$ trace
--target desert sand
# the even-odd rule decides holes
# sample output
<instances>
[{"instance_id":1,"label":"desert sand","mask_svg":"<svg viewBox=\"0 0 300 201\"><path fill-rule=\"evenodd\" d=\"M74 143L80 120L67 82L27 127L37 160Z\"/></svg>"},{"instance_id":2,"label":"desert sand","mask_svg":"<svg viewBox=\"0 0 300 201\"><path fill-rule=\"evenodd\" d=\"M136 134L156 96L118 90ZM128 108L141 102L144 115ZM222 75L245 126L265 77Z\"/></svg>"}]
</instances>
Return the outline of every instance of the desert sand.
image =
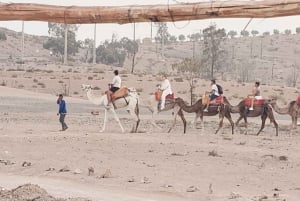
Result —
<instances>
[{"instance_id":1,"label":"desert sand","mask_svg":"<svg viewBox=\"0 0 300 201\"><path fill-rule=\"evenodd\" d=\"M260 126L260 118L249 118L249 128L248 135L244 134L246 128L235 129L235 134L231 135L229 124L225 119L223 128L217 136L214 133L219 117L204 117L204 130L198 121L197 128L193 128L190 123L195 114L185 114L188 121L187 134L183 134L182 122L178 121L175 128L170 134L167 131L173 120L171 112L160 113L157 117L157 123L162 129L157 129L150 124L151 113L142 108L141 113L141 123L137 133L129 133L133 122L124 110L117 111L126 132L122 133L114 120L109 120L105 133L100 133L103 118L102 114L104 110L88 101L85 93L80 90L80 84L89 82L86 80L79 80L73 88L79 93L71 97L65 97L68 109L66 121L70 128L62 133L57 115L56 94L46 93L30 90L13 88L4 86L0 88L0 109L1 113L0 134L0 186L4 189L12 189L28 183L39 186L30 186L37 192L39 188L45 189L51 196L64 199L77 197L99 201L114 201L153 200L162 201L190 200L205 201L209 200L218 201L231 200L242 201L246 200L291 201L298 201L300 197L300 189L299 128L290 132L287 126L291 123L290 116L274 114L279 124L279 136L275 137L275 128L269 122L260 136L255 135ZM140 95L141 99L147 99L153 88L148 85L156 80L149 82ZM181 83L174 83L177 92L186 86ZM5 200L5 193L1 190L0 199ZM237 98L230 100L235 104L241 99ZM92 115L91 111L98 111L101 115ZM135 80L128 85L138 85ZM239 117L233 114L234 121ZM89 168L95 171L89 174ZM46 77L40 79L46 82ZM250 88L251 84L244 86ZM108 70L108 76L112 72ZM102 80L103 84L108 80Z\"/></svg>"}]
</instances>

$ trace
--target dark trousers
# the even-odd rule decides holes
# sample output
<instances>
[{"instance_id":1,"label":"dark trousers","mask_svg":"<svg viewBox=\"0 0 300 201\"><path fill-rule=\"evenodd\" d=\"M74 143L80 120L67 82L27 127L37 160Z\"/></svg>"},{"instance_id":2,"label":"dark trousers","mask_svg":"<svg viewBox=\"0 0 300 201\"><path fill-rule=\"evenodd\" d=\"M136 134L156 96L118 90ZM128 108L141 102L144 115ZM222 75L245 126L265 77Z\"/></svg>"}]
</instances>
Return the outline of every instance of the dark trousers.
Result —
<instances>
[{"instance_id":1,"label":"dark trousers","mask_svg":"<svg viewBox=\"0 0 300 201\"><path fill-rule=\"evenodd\" d=\"M59 122L60 122L62 126L62 130L64 130L68 128L65 122L65 118L66 114L64 113L60 113Z\"/></svg>"}]
</instances>

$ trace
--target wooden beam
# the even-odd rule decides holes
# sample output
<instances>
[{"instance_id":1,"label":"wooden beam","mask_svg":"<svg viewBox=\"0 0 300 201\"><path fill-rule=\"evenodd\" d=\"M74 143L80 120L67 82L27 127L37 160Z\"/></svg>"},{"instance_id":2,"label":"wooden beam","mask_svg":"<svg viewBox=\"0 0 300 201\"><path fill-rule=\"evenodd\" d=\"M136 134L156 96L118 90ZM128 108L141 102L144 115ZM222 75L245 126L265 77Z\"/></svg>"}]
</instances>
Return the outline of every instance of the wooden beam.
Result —
<instances>
[{"instance_id":1,"label":"wooden beam","mask_svg":"<svg viewBox=\"0 0 300 201\"><path fill-rule=\"evenodd\" d=\"M162 22L175 21L194 20L214 18L265 18L285 16L300 15L300 0L264 0L260 1L222 1L195 3L189 3L166 5L143 5L121 6L90 6L86 7L80 6L60 6L40 4L22 3L0 3L0 21L20 20L29 21L44 21L60 23L73 24L107 23L116 23L121 24L137 22Z\"/></svg>"}]
</instances>

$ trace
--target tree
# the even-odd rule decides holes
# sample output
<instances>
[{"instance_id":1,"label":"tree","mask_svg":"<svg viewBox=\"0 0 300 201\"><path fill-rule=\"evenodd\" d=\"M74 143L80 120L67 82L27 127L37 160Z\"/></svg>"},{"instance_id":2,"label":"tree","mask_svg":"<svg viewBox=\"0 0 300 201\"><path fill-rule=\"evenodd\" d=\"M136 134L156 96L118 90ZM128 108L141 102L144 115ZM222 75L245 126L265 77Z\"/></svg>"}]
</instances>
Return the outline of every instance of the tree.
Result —
<instances>
[{"instance_id":1,"label":"tree","mask_svg":"<svg viewBox=\"0 0 300 201\"><path fill-rule=\"evenodd\" d=\"M189 40L192 41L196 42L200 40L201 38L201 34L199 33L194 33L190 35L188 35Z\"/></svg>"},{"instance_id":2,"label":"tree","mask_svg":"<svg viewBox=\"0 0 300 201\"><path fill-rule=\"evenodd\" d=\"M296 33L299 34L300 34L300 27L297 27L296 29Z\"/></svg>"},{"instance_id":3,"label":"tree","mask_svg":"<svg viewBox=\"0 0 300 201\"><path fill-rule=\"evenodd\" d=\"M246 30L242 30L240 34L242 37L248 37L249 36L249 32Z\"/></svg>"},{"instance_id":4,"label":"tree","mask_svg":"<svg viewBox=\"0 0 300 201\"><path fill-rule=\"evenodd\" d=\"M4 41L8 39L7 38L5 32L2 32L1 30L0 35L0 41Z\"/></svg>"},{"instance_id":5,"label":"tree","mask_svg":"<svg viewBox=\"0 0 300 201\"><path fill-rule=\"evenodd\" d=\"M169 40L171 41L169 42L175 43L177 41L177 37L173 35L171 36L170 36Z\"/></svg>"},{"instance_id":6,"label":"tree","mask_svg":"<svg viewBox=\"0 0 300 201\"><path fill-rule=\"evenodd\" d=\"M252 30L251 33L253 36L254 37L260 33L256 30Z\"/></svg>"},{"instance_id":7,"label":"tree","mask_svg":"<svg viewBox=\"0 0 300 201\"><path fill-rule=\"evenodd\" d=\"M289 29L287 29L283 32L287 35L290 35L291 34L291 30Z\"/></svg>"},{"instance_id":8,"label":"tree","mask_svg":"<svg viewBox=\"0 0 300 201\"><path fill-rule=\"evenodd\" d=\"M297 64L296 63L291 66L292 70L291 71L287 78L287 82L288 86L296 87L297 81L298 81L299 73L299 68Z\"/></svg>"},{"instance_id":9,"label":"tree","mask_svg":"<svg viewBox=\"0 0 300 201\"><path fill-rule=\"evenodd\" d=\"M76 36L75 32L77 31L78 27L75 25L69 25L53 23L48 23L48 32L50 36L50 38L43 44L43 48L51 50L53 54L61 58L62 61L62 59L64 54L64 50L65 30L66 26L68 26L67 45L68 55L75 55L75 53L77 53L81 43L76 41Z\"/></svg>"},{"instance_id":10,"label":"tree","mask_svg":"<svg viewBox=\"0 0 300 201\"><path fill-rule=\"evenodd\" d=\"M268 31L264 32L263 31L263 36L269 36L270 34L270 32Z\"/></svg>"},{"instance_id":11,"label":"tree","mask_svg":"<svg viewBox=\"0 0 300 201\"><path fill-rule=\"evenodd\" d=\"M86 52L84 56L84 62L86 62L90 61L91 57L92 57L92 53L94 44L94 40L92 39L87 38L82 42L80 41L81 46L86 50Z\"/></svg>"},{"instance_id":12,"label":"tree","mask_svg":"<svg viewBox=\"0 0 300 201\"><path fill-rule=\"evenodd\" d=\"M134 55L137 51L138 53L138 43L135 41L131 40L126 37L121 38L121 39L122 40L118 41L115 35L113 35L111 41L106 40L103 44L98 46L96 50L96 62L99 63L107 64L108 65L123 66L124 64L125 59L131 55Z\"/></svg>"},{"instance_id":13,"label":"tree","mask_svg":"<svg viewBox=\"0 0 300 201\"><path fill-rule=\"evenodd\" d=\"M201 73L201 65L198 61L191 58L186 58L181 61L181 62L173 64L172 65L172 69L177 71L181 76L186 77L189 83L190 91L190 103L193 104L197 97L194 93L195 86L196 82L196 78L199 78Z\"/></svg>"},{"instance_id":14,"label":"tree","mask_svg":"<svg viewBox=\"0 0 300 201\"><path fill-rule=\"evenodd\" d=\"M228 32L228 34L232 40L237 34L237 32L233 30L232 30Z\"/></svg>"},{"instance_id":15,"label":"tree","mask_svg":"<svg viewBox=\"0 0 300 201\"><path fill-rule=\"evenodd\" d=\"M279 34L279 30L278 29L274 29L273 32L274 35L278 35Z\"/></svg>"},{"instance_id":16,"label":"tree","mask_svg":"<svg viewBox=\"0 0 300 201\"><path fill-rule=\"evenodd\" d=\"M138 45L137 41L130 40L130 39L126 37L122 37L124 38L121 38L120 42L121 44L121 48L125 49L127 53L127 57L131 56L135 53L138 52L139 45Z\"/></svg>"},{"instance_id":17,"label":"tree","mask_svg":"<svg viewBox=\"0 0 300 201\"><path fill-rule=\"evenodd\" d=\"M185 40L185 36L186 35L180 34L178 38L180 42L183 42Z\"/></svg>"},{"instance_id":18,"label":"tree","mask_svg":"<svg viewBox=\"0 0 300 201\"><path fill-rule=\"evenodd\" d=\"M208 74L210 72L210 77L207 73L207 77L209 77L212 79L214 78L214 71L219 69L221 65L221 57L223 60L222 62L224 62L225 58L226 51L220 48L221 42L226 38L226 34L225 29L218 29L217 30L216 25L210 25L209 27L203 30L204 43L202 63L206 68Z\"/></svg>"},{"instance_id":19,"label":"tree","mask_svg":"<svg viewBox=\"0 0 300 201\"><path fill-rule=\"evenodd\" d=\"M155 39L159 41L161 45L161 54L163 58L164 56L164 45L167 43L170 36L169 32L168 31L167 23L163 22L159 22L155 24L158 24L158 28L157 32L156 37Z\"/></svg>"}]
</instances>

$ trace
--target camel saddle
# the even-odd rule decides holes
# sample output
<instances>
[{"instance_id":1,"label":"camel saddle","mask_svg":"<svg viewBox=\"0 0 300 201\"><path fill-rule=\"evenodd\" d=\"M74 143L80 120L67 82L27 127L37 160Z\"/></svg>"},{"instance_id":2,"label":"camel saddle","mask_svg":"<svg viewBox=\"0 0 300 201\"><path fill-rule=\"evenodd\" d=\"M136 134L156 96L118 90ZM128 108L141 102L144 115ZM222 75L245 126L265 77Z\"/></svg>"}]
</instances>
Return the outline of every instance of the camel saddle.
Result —
<instances>
[{"instance_id":1,"label":"camel saddle","mask_svg":"<svg viewBox=\"0 0 300 201\"><path fill-rule=\"evenodd\" d=\"M263 106L264 105L266 100L264 99L254 99L253 104L253 106ZM245 106L251 107L251 102L252 98L245 98L244 100Z\"/></svg>"},{"instance_id":2,"label":"camel saddle","mask_svg":"<svg viewBox=\"0 0 300 201\"><path fill-rule=\"evenodd\" d=\"M223 96L221 95L219 96L211 101L210 101L209 105L211 105L222 104L224 101ZM206 95L203 95L202 98L202 104L205 105L208 103L209 99L210 98Z\"/></svg>"},{"instance_id":3,"label":"camel saddle","mask_svg":"<svg viewBox=\"0 0 300 201\"><path fill-rule=\"evenodd\" d=\"M115 92L111 95L112 97L112 101L115 101L117 99L128 96L128 94L129 92L127 87L121 87L120 89Z\"/></svg>"},{"instance_id":4,"label":"camel saddle","mask_svg":"<svg viewBox=\"0 0 300 201\"><path fill-rule=\"evenodd\" d=\"M297 105L300 106L300 97L299 95L296 101Z\"/></svg>"},{"instance_id":5,"label":"camel saddle","mask_svg":"<svg viewBox=\"0 0 300 201\"><path fill-rule=\"evenodd\" d=\"M158 101L161 101L162 91L161 90L157 90L154 95L155 95L155 99ZM172 94L168 94L166 97L166 100L173 100L175 97L173 92Z\"/></svg>"}]
</instances>

